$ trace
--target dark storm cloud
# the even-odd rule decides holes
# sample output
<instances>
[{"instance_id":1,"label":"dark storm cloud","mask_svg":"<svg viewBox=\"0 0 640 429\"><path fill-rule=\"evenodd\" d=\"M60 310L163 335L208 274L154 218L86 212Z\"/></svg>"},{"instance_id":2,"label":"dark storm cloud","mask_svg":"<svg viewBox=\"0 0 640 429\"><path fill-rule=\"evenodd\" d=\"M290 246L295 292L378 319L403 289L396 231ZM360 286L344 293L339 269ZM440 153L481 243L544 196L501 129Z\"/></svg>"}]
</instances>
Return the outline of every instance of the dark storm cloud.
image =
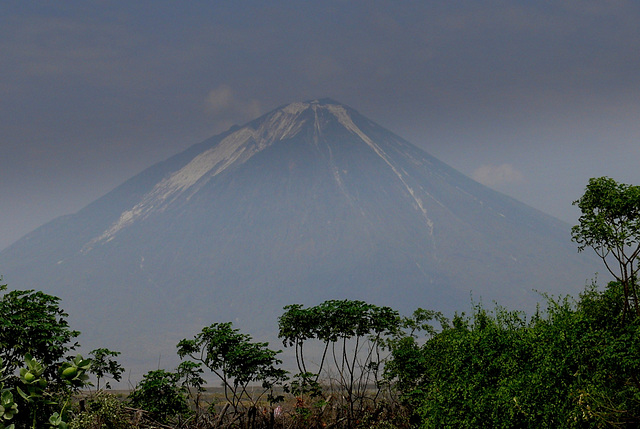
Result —
<instances>
[{"instance_id":1,"label":"dark storm cloud","mask_svg":"<svg viewBox=\"0 0 640 429\"><path fill-rule=\"evenodd\" d=\"M628 172L640 157L637 151L640 77L640 7L636 1L497 1L399 2L395 1L249 2L3 2L0 6L0 120L2 156L0 160L0 195L3 199L0 248L54 216L76 210L144 168L230 126L288 102L328 96L348 104L466 173L491 180L491 185L555 215L566 215L564 208L592 175L620 173L620 180L640 182L640 177ZM567 183L564 188L548 192L553 183Z\"/></svg>"}]
</instances>

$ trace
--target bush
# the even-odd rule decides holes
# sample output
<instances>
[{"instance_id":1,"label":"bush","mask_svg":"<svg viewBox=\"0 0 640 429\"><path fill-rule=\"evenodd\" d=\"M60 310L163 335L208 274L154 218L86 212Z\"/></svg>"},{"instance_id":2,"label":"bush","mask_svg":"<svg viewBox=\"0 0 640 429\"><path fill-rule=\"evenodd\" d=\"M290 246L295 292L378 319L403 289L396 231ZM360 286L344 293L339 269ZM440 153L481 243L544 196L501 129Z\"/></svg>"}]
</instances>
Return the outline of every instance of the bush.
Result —
<instances>
[{"instance_id":1,"label":"bush","mask_svg":"<svg viewBox=\"0 0 640 429\"><path fill-rule=\"evenodd\" d=\"M538 314L528 321L522 313L510 312L498 306L492 313L478 306L470 317L456 316L451 326L444 326L441 332L420 346L412 337L394 343L390 376L395 377L395 385L403 389L403 398L414 410L423 428L449 427L464 428L480 427L563 428L600 427L609 425L635 427L640 423L640 345L637 340L640 329L639 319L623 322L624 305L610 306L614 302L621 303L622 293L618 284L612 283L603 293L590 286L576 302L568 298L557 300L548 297L548 309L545 315Z\"/></svg>"},{"instance_id":2,"label":"bush","mask_svg":"<svg viewBox=\"0 0 640 429\"><path fill-rule=\"evenodd\" d=\"M126 429L131 427L128 414L123 403L114 395L99 391L93 396L86 399L86 410L77 414L69 424L70 429L102 429L106 428L113 429Z\"/></svg>"},{"instance_id":3,"label":"bush","mask_svg":"<svg viewBox=\"0 0 640 429\"><path fill-rule=\"evenodd\" d=\"M135 389L129 396L129 402L133 407L147 411L151 418L159 422L164 423L189 415L190 411L188 404L187 392L185 388L179 385L180 377L178 373L170 372L163 370L154 370L149 372L143 376L143 380L137 385Z\"/></svg>"}]
</instances>

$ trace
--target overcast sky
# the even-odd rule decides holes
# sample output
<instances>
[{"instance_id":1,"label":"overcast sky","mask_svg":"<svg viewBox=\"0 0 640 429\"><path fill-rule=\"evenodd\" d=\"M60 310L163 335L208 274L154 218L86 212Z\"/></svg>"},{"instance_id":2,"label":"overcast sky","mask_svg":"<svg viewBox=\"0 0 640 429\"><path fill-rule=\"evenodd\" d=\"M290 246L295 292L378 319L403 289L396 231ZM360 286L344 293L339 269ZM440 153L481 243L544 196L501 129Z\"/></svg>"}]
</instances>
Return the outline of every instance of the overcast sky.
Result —
<instances>
[{"instance_id":1,"label":"overcast sky","mask_svg":"<svg viewBox=\"0 0 640 429\"><path fill-rule=\"evenodd\" d=\"M620 0L512 1L186 1L88 1L40 2L3 0L0 4L0 250L45 222L78 210L147 167L230 127L290 102L329 97L346 104L471 177L565 221L575 223L579 213L570 203L581 195L589 177L606 175L626 183L640 183L640 2Z\"/></svg>"}]
</instances>

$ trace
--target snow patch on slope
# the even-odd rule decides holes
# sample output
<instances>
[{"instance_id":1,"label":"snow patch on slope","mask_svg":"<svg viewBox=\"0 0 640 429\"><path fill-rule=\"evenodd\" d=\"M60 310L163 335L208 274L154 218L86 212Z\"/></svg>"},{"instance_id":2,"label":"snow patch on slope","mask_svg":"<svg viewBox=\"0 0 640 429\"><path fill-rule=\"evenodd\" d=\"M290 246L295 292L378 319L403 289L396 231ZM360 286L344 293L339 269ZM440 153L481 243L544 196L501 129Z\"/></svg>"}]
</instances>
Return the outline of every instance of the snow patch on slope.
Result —
<instances>
[{"instance_id":1,"label":"snow patch on slope","mask_svg":"<svg viewBox=\"0 0 640 429\"><path fill-rule=\"evenodd\" d=\"M307 120L299 120L300 115L304 110L301 105L296 108L289 108L291 104L281 110L274 112L272 116L259 127L256 131L261 140L271 142L294 137L304 125ZM293 103L302 105L303 103ZM307 109L310 106L306 104Z\"/></svg>"},{"instance_id":2,"label":"snow patch on slope","mask_svg":"<svg viewBox=\"0 0 640 429\"><path fill-rule=\"evenodd\" d=\"M188 198L212 178L234 165L242 164L256 154L277 141L294 137L300 130L306 121L298 118L311 105L307 103L293 103L281 109L276 111L256 129L248 126L240 129L232 133L213 147L198 155L182 168L162 180L133 207L123 212L115 223L100 235L92 240L83 247L83 252L87 252L97 243L110 241L122 230L135 222L148 216L153 211L163 211L180 196L189 191Z\"/></svg>"},{"instance_id":3,"label":"snow patch on slope","mask_svg":"<svg viewBox=\"0 0 640 429\"><path fill-rule=\"evenodd\" d=\"M434 226L433 222L429 217L425 206L421 198L420 199L414 190L406 181L403 175L391 161L387 154L360 129L352 120L350 116L343 106L337 105L328 105L327 108L338 120L343 126L358 136L381 158L385 161L396 175L404 186L407 191L415 202L422 213L424 217L430 232L430 235L433 235L433 230Z\"/></svg>"}]
</instances>

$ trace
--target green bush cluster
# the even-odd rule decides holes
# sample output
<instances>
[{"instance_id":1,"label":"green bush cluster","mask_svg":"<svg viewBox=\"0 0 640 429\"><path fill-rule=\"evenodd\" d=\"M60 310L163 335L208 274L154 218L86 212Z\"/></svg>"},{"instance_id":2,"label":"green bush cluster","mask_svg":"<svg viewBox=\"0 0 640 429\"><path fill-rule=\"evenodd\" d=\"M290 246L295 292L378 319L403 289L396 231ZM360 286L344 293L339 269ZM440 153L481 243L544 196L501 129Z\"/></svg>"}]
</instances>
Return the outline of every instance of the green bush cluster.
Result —
<instances>
[{"instance_id":1,"label":"green bush cluster","mask_svg":"<svg viewBox=\"0 0 640 429\"><path fill-rule=\"evenodd\" d=\"M123 401L112 394L107 393L103 391L99 391L94 395L87 399L86 409L77 413L69 423L69 429L127 429L132 427L130 416L125 407Z\"/></svg>"},{"instance_id":2,"label":"green bush cluster","mask_svg":"<svg viewBox=\"0 0 640 429\"><path fill-rule=\"evenodd\" d=\"M129 403L134 407L145 410L150 414L151 418L162 423L167 423L172 419L178 417L187 416L190 412L186 389L178 383L181 377L178 373L167 371L161 369L152 371L144 375L143 379L129 396Z\"/></svg>"},{"instance_id":3,"label":"green bush cluster","mask_svg":"<svg viewBox=\"0 0 640 429\"><path fill-rule=\"evenodd\" d=\"M470 316L458 315L437 334L421 345L413 335L397 339L393 347L393 359L387 367L387 376L395 379L405 401L415 412L414 421L424 428L497 428L544 428L637 427L640 423L640 319L624 320L624 296L620 283L611 283L603 293L590 286L577 300L548 298L548 308L544 314L537 314L529 320L523 314L498 307L491 313L478 305Z\"/></svg>"},{"instance_id":4,"label":"green bush cluster","mask_svg":"<svg viewBox=\"0 0 640 429\"><path fill-rule=\"evenodd\" d=\"M107 376L119 380L123 369L115 362L104 356L113 356L118 354L105 348L89 353L103 359L86 359L79 355L67 355L79 345L73 340L79 335L79 331L71 330L66 319L67 315L59 306L59 298L37 291L7 291L0 298L0 429L55 427L65 429L72 417L75 404L73 397L82 389L90 386L88 374L94 374L99 378ZM0 284L0 291L5 291L8 286Z\"/></svg>"}]
</instances>

